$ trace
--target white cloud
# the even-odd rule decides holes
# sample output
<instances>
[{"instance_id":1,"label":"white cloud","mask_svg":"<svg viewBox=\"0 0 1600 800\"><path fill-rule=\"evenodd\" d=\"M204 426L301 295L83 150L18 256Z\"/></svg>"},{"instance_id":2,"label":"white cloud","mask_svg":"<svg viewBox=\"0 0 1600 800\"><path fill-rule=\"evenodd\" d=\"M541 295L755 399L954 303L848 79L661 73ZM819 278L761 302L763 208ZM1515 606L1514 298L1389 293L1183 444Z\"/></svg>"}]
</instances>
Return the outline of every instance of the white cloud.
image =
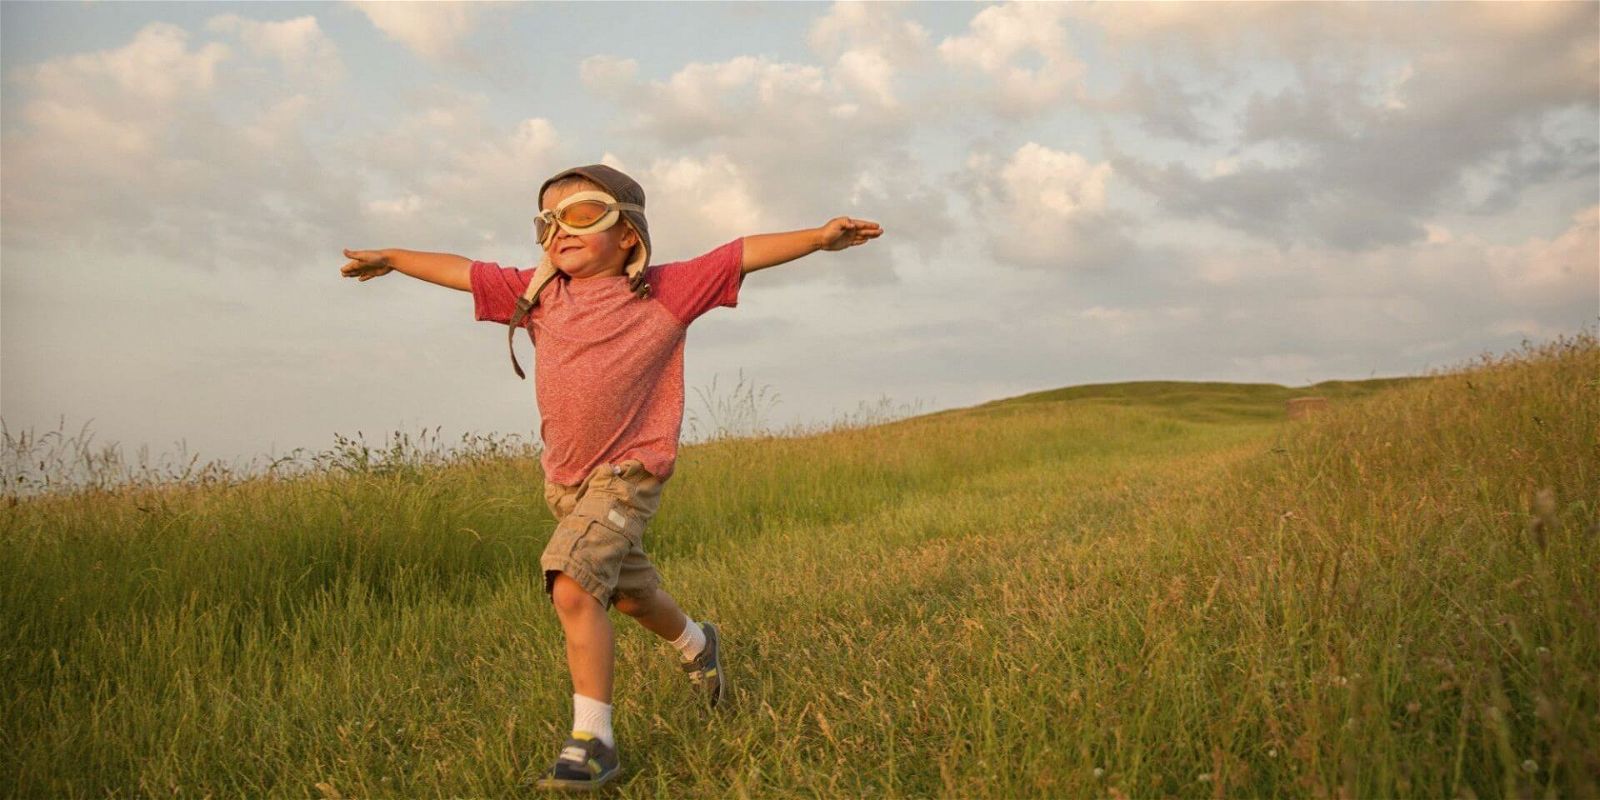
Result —
<instances>
[{"instance_id":1,"label":"white cloud","mask_svg":"<svg viewBox=\"0 0 1600 800\"><path fill-rule=\"evenodd\" d=\"M1015 265L1038 268L1074 268L1111 266L1131 254L1131 244L1121 232L1121 220L1107 207L1107 186L1114 172L1110 163L1092 163L1077 153L1057 151L1030 141L1017 149L1004 163L997 163L991 154L978 154L970 157L965 168L982 233L995 257Z\"/></svg>"},{"instance_id":2,"label":"white cloud","mask_svg":"<svg viewBox=\"0 0 1600 800\"><path fill-rule=\"evenodd\" d=\"M888 60L877 50L850 50L841 55L836 64L836 72L841 83L851 89L856 95L867 98L884 107L895 107L898 103L893 90L894 70Z\"/></svg>"},{"instance_id":3,"label":"white cloud","mask_svg":"<svg viewBox=\"0 0 1600 800\"><path fill-rule=\"evenodd\" d=\"M1253 43L1279 41L1301 27L1314 28L1320 23L1329 25L1327 9L1298 5L1260 3L1226 4L1185 2L1138 4L1110 3L1070 5L1069 13L1098 25L1113 46L1154 43L1163 46L1175 43L1210 54L1217 51L1242 49ZM1277 36L1264 38L1257 34L1264 29L1272 30Z\"/></svg>"},{"instance_id":4,"label":"white cloud","mask_svg":"<svg viewBox=\"0 0 1600 800\"><path fill-rule=\"evenodd\" d=\"M4 196L8 221L25 223L23 231L32 234L31 226L72 220L97 204L76 207L74 189L109 180L131 189L156 181L174 110L186 102L204 102L215 84L218 65L231 56L227 46L212 43L191 50L187 30L156 22L139 30L128 44L115 49L58 58L18 72L23 97L21 115L26 124L6 133Z\"/></svg>"},{"instance_id":5,"label":"white cloud","mask_svg":"<svg viewBox=\"0 0 1600 800\"><path fill-rule=\"evenodd\" d=\"M207 24L208 31L220 33L235 33L254 55L272 57L280 61L289 73L299 77L334 82L344 76L344 67L336 46L322 31L316 18L308 15L278 22L264 22L229 14L212 18Z\"/></svg>"},{"instance_id":6,"label":"white cloud","mask_svg":"<svg viewBox=\"0 0 1600 800\"><path fill-rule=\"evenodd\" d=\"M1030 142L1021 147L1002 171L1002 178L1013 200L1036 201L1038 207L1045 215L1068 219L1084 214L1093 214L1105 211L1106 182L1112 171L1108 163L1091 164L1079 154L1058 152Z\"/></svg>"},{"instance_id":7,"label":"white cloud","mask_svg":"<svg viewBox=\"0 0 1600 800\"><path fill-rule=\"evenodd\" d=\"M916 22L900 18L894 5L886 3L836 2L825 15L813 22L807 40L818 54L834 56L833 76L840 86L857 96L885 108L896 108L900 105L894 86L898 74L923 62L930 51L928 32ZM836 107L839 113L854 113L859 107L854 104L842 104Z\"/></svg>"},{"instance_id":8,"label":"white cloud","mask_svg":"<svg viewBox=\"0 0 1600 800\"><path fill-rule=\"evenodd\" d=\"M112 92L133 102L166 105L197 92L205 92L213 87L218 65L229 57L230 51L225 45L212 43L190 50L188 32L174 24L152 23L139 30L129 44L115 49L54 59L23 73L23 82L59 102L73 104L88 102Z\"/></svg>"},{"instance_id":9,"label":"white cloud","mask_svg":"<svg viewBox=\"0 0 1600 800\"><path fill-rule=\"evenodd\" d=\"M863 51L845 50L844 67L777 61L763 57L743 56L719 62L686 64L661 80L640 75L636 61L608 56L592 56L580 66L580 75L592 93L610 99L626 121L622 132L641 149L619 153L635 163L731 164L749 197L765 203L764 222L783 230L817 224L845 212L877 220L926 253L949 235L944 189L930 185L907 142L913 128L906 104L895 104L890 67L883 62L849 55ZM892 276L885 248L879 246L870 257L851 252L836 257L847 261L870 258L874 266L850 270L851 280L883 280ZM882 176L894 187L890 192L863 191L858 179L864 172ZM791 281L814 273L792 271L766 280Z\"/></svg>"},{"instance_id":10,"label":"white cloud","mask_svg":"<svg viewBox=\"0 0 1600 800\"><path fill-rule=\"evenodd\" d=\"M1109 42L1130 61L1146 57L1185 71L1186 83L1209 87L1191 100L1181 90L1131 92L1127 109L1155 122L1150 109L1163 109L1171 131L1198 130L1171 110L1215 101L1215 129L1234 164L1224 172L1190 158L1155 166L1148 155L1113 158L1120 172L1172 215L1202 219L1283 245L1302 242L1358 251L1427 240L1426 222L1453 213L1486 213L1516 204L1530 189L1566 185L1592 194L1595 144L1594 109L1600 93L1600 50L1593 45L1600 5L1575 3L1463 4L1163 4L1072 5L1073 13L1100 25ZM1289 156L1261 161L1263 153Z\"/></svg>"},{"instance_id":11,"label":"white cloud","mask_svg":"<svg viewBox=\"0 0 1600 800\"><path fill-rule=\"evenodd\" d=\"M59 57L16 72L21 123L5 130L3 199L7 243L105 245L127 253L156 252L202 268L222 261L277 264L293 261L292 246L311 241L331 217L331 204L350 191L334 170L319 162L302 135L312 103L277 58L304 42L310 54L324 53L316 26L294 21L283 27L256 27L237 19L217 24L261 45L266 61L241 58L221 43L192 43L188 31L162 22L143 27L124 45L103 51Z\"/></svg>"},{"instance_id":12,"label":"white cloud","mask_svg":"<svg viewBox=\"0 0 1600 800\"><path fill-rule=\"evenodd\" d=\"M637 64L631 60L597 56L584 60L579 72L587 87L609 95L638 116L636 128L670 140L687 141L739 134L759 125L772 113L786 114L796 121L814 119L835 101L829 94L820 67L772 61L762 57L740 56L723 62L686 64L664 81L637 81Z\"/></svg>"},{"instance_id":13,"label":"white cloud","mask_svg":"<svg viewBox=\"0 0 1600 800\"><path fill-rule=\"evenodd\" d=\"M970 34L946 38L938 47L939 54L948 64L975 68L991 78L995 92L991 102L997 112L1008 116L1024 116L1048 110L1061 100L1084 73L1084 66L1072 54L1063 23L1067 13L1067 4L1019 2L985 8L974 16L969 25Z\"/></svg>"},{"instance_id":14,"label":"white cloud","mask_svg":"<svg viewBox=\"0 0 1600 800\"><path fill-rule=\"evenodd\" d=\"M704 158L681 157L656 160L639 178L649 193L648 207L653 241L659 261L689 257L711 247L740 236L761 232L767 228L766 214L751 190L743 169L724 154L714 153Z\"/></svg>"},{"instance_id":15,"label":"white cloud","mask_svg":"<svg viewBox=\"0 0 1600 800\"><path fill-rule=\"evenodd\" d=\"M430 60L442 60L457 54L463 40L473 31L479 11L473 4L460 2L355 2L357 7L371 23L392 39L400 42L418 54Z\"/></svg>"},{"instance_id":16,"label":"white cloud","mask_svg":"<svg viewBox=\"0 0 1600 800\"><path fill-rule=\"evenodd\" d=\"M636 95L641 90L655 99L647 108L653 122L679 125L678 133L698 136L739 133L780 119L790 123L803 122L809 115L854 98L828 81L826 69L812 64L774 61L764 57L741 56L719 63L688 63L664 81L652 81L634 86Z\"/></svg>"},{"instance_id":17,"label":"white cloud","mask_svg":"<svg viewBox=\"0 0 1600 800\"><path fill-rule=\"evenodd\" d=\"M841 138L905 127L906 121L894 110L893 67L875 51L850 50L832 69L805 63L775 61L762 56L740 56L720 62L690 62L663 80L642 79L635 60L603 55L591 56L580 63L579 76L589 90L613 100L632 120L627 130L677 144L744 137L761 137L793 150L815 145L832 149Z\"/></svg>"},{"instance_id":18,"label":"white cloud","mask_svg":"<svg viewBox=\"0 0 1600 800\"><path fill-rule=\"evenodd\" d=\"M423 209L424 203L420 196L412 192L407 192L400 196L383 200L369 200L364 203L365 211L375 215L393 217L408 221L414 218L417 213Z\"/></svg>"},{"instance_id":19,"label":"white cloud","mask_svg":"<svg viewBox=\"0 0 1600 800\"><path fill-rule=\"evenodd\" d=\"M1069 4L1072 14L1099 27L1113 46L1121 50L1144 48L1171 60L1190 56L1209 66L1262 58L1284 58L1303 70L1377 67L1371 87L1384 106L1455 84L1458 92L1469 96L1482 91L1479 81L1520 90L1527 101L1536 101L1552 90L1568 96L1591 97L1600 81L1600 52L1592 45L1596 8L1587 3L1466 3L1422 5L1367 3L1119 3ZM1416 86L1413 80L1433 76L1429 86Z\"/></svg>"},{"instance_id":20,"label":"white cloud","mask_svg":"<svg viewBox=\"0 0 1600 800\"><path fill-rule=\"evenodd\" d=\"M1594 187L1595 4L1437 5L979 5L933 39L896 4L838 4L814 12L804 56L775 58L795 41L739 54L686 39L680 52L718 53L709 64L661 59L647 32L603 26L565 28L574 52L636 54L585 59L570 115L502 101L532 95L534 80L439 70L385 44L409 73L382 126L359 126L298 67L346 60L352 92L372 93L395 73L336 49L313 18L261 23L220 11L208 28L125 27L110 48L13 69L7 89L3 184L7 318L15 312L27 338L6 337L26 377L5 384L39 410L95 397L92 370L20 353L73 353L114 331L122 377L140 388L127 416L168 416L179 433L218 409L260 414L250 387L287 386L279 371L338 392L360 358L438 377L368 392L392 416L492 428L526 428L528 398L505 375L503 343L437 349L464 336L461 307L416 282L330 283L337 246L409 246L528 264L533 189L555 169L595 158L631 170L647 187L659 260L683 257L737 235L814 225L841 212L881 220L889 233L875 244L762 274L737 313L707 317L698 370L747 368L786 391L785 411L815 418L878 393L965 402L1047 386L1141 377L1301 380L1415 370L1424 359L1452 359L1593 322L1596 305L1596 220ZM486 7L396 7L362 12L423 59L459 61L489 28ZM302 387L274 396L272 412L305 443L364 423L292 407ZM1125 217L1135 165L1171 159L1193 174L1150 175L1154 206ZM171 387L217 373L214 362L232 365L230 388L172 408ZM503 41L537 41L551 8L531 5L507 14ZM117 292L27 292L26 286L75 286L55 273L92 264ZM390 326L367 352L319 350L331 330ZM1042 128L995 124L984 108L1018 116L1075 102L1093 115L1056 115ZM231 324L210 332L171 327L182 309L224 306ZM1104 15L1105 46L1080 52L1070 43L1100 38L1071 19ZM1510 185L1505 205L1464 210L1449 198L1490 195ZM704 5L708 36L744 24ZM1099 155L1085 139L1102 122L1117 155ZM78 335L26 322L91 318ZM1456 191L1461 168L1483 172L1483 191ZM949 177L973 213L951 219ZM1077 95L1085 87L1116 93L1092 106ZM72 258L98 247L129 258ZM300 267L289 281L261 265ZM198 353L206 368L173 368Z\"/></svg>"},{"instance_id":21,"label":"white cloud","mask_svg":"<svg viewBox=\"0 0 1600 800\"><path fill-rule=\"evenodd\" d=\"M560 138L551 122L542 118L528 118L518 122L509 130L495 130L485 141L463 141L451 143L458 147L455 162L463 180L469 184L488 176L503 175L514 178L520 183L539 177L525 171L541 167L554 153L560 143Z\"/></svg>"},{"instance_id":22,"label":"white cloud","mask_svg":"<svg viewBox=\"0 0 1600 800\"><path fill-rule=\"evenodd\" d=\"M899 17L896 4L876 2L835 2L828 13L814 21L808 34L808 42L815 52L828 55L855 50L871 50L879 53L892 63L902 66L917 62L926 56L929 45L929 33L918 23Z\"/></svg>"},{"instance_id":23,"label":"white cloud","mask_svg":"<svg viewBox=\"0 0 1600 800\"><path fill-rule=\"evenodd\" d=\"M525 260L534 252L529 221L538 203L534 193L541 181L561 167L563 140L553 123L542 117L526 118L508 126L492 120L487 96L437 90L428 96L421 107L402 115L381 130L347 141L343 147L350 161L361 164L370 179L364 182L360 231L381 241L411 241L420 249L452 249L467 254L497 251L492 257Z\"/></svg>"},{"instance_id":24,"label":"white cloud","mask_svg":"<svg viewBox=\"0 0 1600 800\"><path fill-rule=\"evenodd\" d=\"M1428 242L1392 244L1355 254L1300 245L1195 248L1194 254L1181 254L1176 272L1138 294L1146 303L1164 303L1181 296L1202 310L1188 330L1168 343L1174 347L1202 346L1196 357L1229 356L1238 374L1283 381L1382 372L1415 372L1490 349L1510 347L1521 337L1544 338L1592 324L1600 297L1600 207L1577 213L1568 228L1558 235L1496 245L1470 232ZM1302 364L1281 358L1287 354L1309 358Z\"/></svg>"},{"instance_id":25,"label":"white cloud","mask_svg":"<svg viewBox=\"0 0 1600 800\"><path fill-rule=\"evenodd\" d=\"M579 76L584 85L593 90L610 93L614 93L627 91L637 79L638 65L634 59L617 57L601 54L586 58L580 63Z\"/></svg>"},{"instance_id":26,"label":"white cloud","mask_svg":"<svg viewBox=\"0 0 1600 800\"><path fill-rule=\"evenodd\" d=\"M1533 238L1519 245L1490 247L1486 253L1500 295L1527 304L1550 305L1587 295L1594 303L1600 304L1600 205L1574 213L1572 226L1554 239Z\"/></svg>"},{"instance_id":27,"label":"white cloud","mask_svg":"<svg viewBox=\"0 0 1600 800\"><path fill-rule=\"evenodd\" d=\"M295 94L268 104L254 119L241 123L239 130L242 139L259 151L268 152L276 148L298 146L302 129L312 110L312 100L305 94Z\"/></svg>"},{"instance_id":28,"label":"white cloud","mask_svg":"<svg viewBox=\"0 0 1600 800\"><path fill-rule=\"evenodd\" d=\"M21 113L34 132L17 146L24 148L35 166L51 161L70 162L83 155L85 165L97 162L113 165L123 163L123 159L147 156L152 150L158 126L151 121L122 117L110 109L46 98L41 98L25 105Z\"/></svg>"}]
</instances>

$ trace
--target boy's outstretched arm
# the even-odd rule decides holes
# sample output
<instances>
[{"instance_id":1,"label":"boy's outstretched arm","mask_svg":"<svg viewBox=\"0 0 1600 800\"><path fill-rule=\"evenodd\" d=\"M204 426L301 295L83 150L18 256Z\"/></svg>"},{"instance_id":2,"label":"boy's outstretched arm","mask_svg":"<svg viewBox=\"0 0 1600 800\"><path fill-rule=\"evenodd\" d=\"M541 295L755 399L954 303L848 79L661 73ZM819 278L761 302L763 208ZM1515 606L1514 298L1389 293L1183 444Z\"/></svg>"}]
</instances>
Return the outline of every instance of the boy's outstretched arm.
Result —
<instances>
[{"instance_id":1,"label":"boy's outstretched arm","mask_svg":"<svg viewBox=\"0 0 1600 800\"><path fill-rule=\"evenodd\" d=\"M346 249L342 252L349 260L341 269L341 275L364 281L396 271L436 284L463 291L471 291L470 274L472 260L458 255L393 249L375 250L356 250Z\"/></svg>"},{"instance_id":2,"label":"boy's outstretched arm","mask_svg":"<svg viewBox=\"0 0 1600 800\"><path fill-rule=\"evenodd\" d=\"M746 274L751 272L791 261L819 250L835 251L862 244L881 235L883 229L875 222L847 217L836 217L820 228L743 237L743 253L742 272Z\"/></svg>"}]
</instances>

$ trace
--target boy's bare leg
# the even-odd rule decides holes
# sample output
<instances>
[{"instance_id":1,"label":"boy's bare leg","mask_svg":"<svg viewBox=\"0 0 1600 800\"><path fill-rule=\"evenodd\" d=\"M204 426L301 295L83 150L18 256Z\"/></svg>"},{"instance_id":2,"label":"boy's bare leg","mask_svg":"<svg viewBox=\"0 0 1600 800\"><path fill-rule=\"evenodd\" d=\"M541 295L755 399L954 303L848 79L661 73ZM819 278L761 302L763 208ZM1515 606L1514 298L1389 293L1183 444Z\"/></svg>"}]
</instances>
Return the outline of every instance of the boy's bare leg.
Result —
<instances>
[{"instance_id":1,"label":"boy's bare leg","mask_svg":"<svg viewBox=\"0 0 1600 800\"><path fill-rule=\"evenodd\" d=\"M640 597L618 595L613 602L617 609L635 619L644 627L662 638L670 642L682 635L688 619L672 597L659 588L655 588L651 594Z\"/></svg>"},{"instance_id":2,"label":"boy's bare leg","mask_svg":"<svg viewBox=\"0 0 1600 800\"><path fill-rule=\"evenodd\" d=\"M716 627L711 622L701 622L691 629L688 618L670 595L658 588L648 594L633 597L619 596L615 601L617 608L637 620L641 625L673 645L683 660L682 666L692 682L703 690L712 707L716 706L726 692L726 679L721 670L720 646Z\"/></svg>"},{"instance_id":3,"label":"boy's bare leg","mask_svg":"<svg viewBox=\"0 0 1600 800\"><path fill-rule=\"evenodd\" d=\"M606 703L611 703L614 671L614 632L607 612L596 599L566 574L557 574L552 589L552 598L565 635L569 668L575 693Z\"/></svg>"}]
</instances>

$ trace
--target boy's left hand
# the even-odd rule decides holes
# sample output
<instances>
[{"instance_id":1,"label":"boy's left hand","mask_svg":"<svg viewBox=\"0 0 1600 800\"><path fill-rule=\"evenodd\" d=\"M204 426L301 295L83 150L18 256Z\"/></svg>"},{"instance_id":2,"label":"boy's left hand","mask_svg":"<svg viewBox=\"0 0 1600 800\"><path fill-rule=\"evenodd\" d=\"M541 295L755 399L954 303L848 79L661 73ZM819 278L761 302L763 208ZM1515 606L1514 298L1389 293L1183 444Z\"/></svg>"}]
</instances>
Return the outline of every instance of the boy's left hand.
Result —
<instances>
[{"instance_id":1,"label":"boy's left hand","mask_svg":"<svg viewBox=\"0 0 1600 800\"><path fill-rule=\"evenodd\" d=\"M882 228L876 222L848 217L836 217L820 227L779 233L761 234L743 237L743 252L742 273L747 273L792 261L819 250L837 251L862 244L883 234Z\"/></svg>"},{"instance_id":2,"label":"boy's left hand","mask_svg":"<svg viewBox=\"0 0 1600 800\"><path fill-rule=\"evenodd\" d=\"M837 251L862 244L881 235L883 229L875 222L847 217L838 217L831 220L820 229L821 249L831 251Z\"/></svg>"}]
</instances>

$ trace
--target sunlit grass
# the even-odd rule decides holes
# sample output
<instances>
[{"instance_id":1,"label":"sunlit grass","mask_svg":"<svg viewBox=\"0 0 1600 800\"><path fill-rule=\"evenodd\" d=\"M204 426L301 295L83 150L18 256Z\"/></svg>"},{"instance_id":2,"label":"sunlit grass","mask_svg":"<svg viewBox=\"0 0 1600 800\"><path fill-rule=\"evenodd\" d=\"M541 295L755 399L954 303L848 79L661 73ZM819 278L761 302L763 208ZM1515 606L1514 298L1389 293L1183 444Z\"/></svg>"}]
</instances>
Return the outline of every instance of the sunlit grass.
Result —
<instances>
[{"instance_id":1,"label":"sunlit grass","mask_svg":"<svg viewBox=\"0 0 1600 800\"><path fill-rule=\"evenodd\" d=\"M1416 796L1594 795L1600 763L1600 346L1588 335L1421 380L1323 385L1300 391L1238 384L1127 384L1069 389L870 427L796 438L721 439L687 448L647 541L672 591L696 617L717 620L729 641L730 709L712 717L696 705L669 649L635 627L620 626L616 723L626 768L620 794L675 796ZM559 631L541 589L536 557L549 528L536 461L525 454L383 470L335 469L211 485L169 485L21 499L3 508L0 782L22 795L502 796L518 793L517 777L553 758L571 712ZM1282 402L1297 392L1329 396L1332 409L1306 422L1285 422Z\"/></svg>"}]
</instances>

